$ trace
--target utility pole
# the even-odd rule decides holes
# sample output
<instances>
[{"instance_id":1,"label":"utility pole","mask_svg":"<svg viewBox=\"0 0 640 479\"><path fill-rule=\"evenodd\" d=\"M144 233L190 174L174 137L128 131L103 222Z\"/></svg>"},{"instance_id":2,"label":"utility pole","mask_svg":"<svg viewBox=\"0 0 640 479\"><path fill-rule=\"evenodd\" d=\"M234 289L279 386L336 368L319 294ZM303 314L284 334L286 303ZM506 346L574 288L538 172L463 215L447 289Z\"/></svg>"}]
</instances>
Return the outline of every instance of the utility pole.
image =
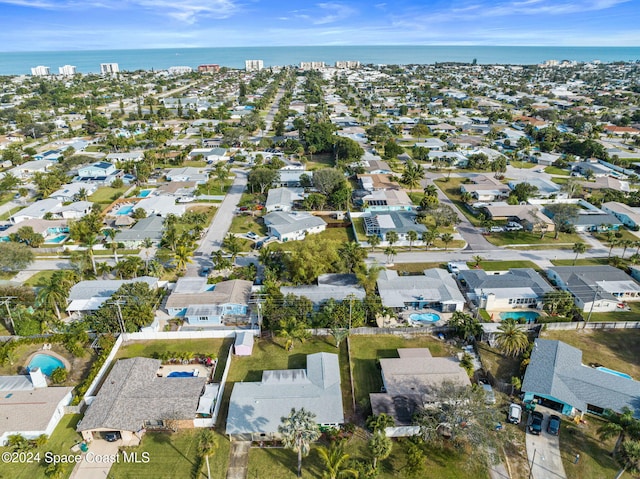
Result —
<instances>
[{"instance_id":1,"label":"utility pole","mask_svg":"<svg viewBox=\"0 0 640 479\"><path fill-rule=\"evenodd\" d=\"M0 304L4 304L6 307L9 320L9 323L11 327L11 333L15 335L15 327L11 312L9 305L11 301L11 300L16 299L16 297L4 296L5 297L0 297Z\"/></svg>"},{"instance_id":2,"label":"utility pole","mask_svg":"<svg viewBox=\"0 0 640 479\"><path fill-rule=\"evenodd\" d=\"M584 324L583 329L586 329L587 325L591 318L599 293L599 285L596 284L596 289L589 313Z\"/></svg>"}]
</instances>

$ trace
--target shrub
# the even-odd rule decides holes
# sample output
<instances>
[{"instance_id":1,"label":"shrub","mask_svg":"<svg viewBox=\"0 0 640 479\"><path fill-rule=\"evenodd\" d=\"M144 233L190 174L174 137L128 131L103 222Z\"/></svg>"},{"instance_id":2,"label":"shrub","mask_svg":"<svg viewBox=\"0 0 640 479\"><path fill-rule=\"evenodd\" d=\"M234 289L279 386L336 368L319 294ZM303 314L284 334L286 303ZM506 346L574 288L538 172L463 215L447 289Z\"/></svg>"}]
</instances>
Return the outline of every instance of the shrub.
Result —
<instances>
[{"instance_id":1,"label":"shrub","mask_svg":"<svg viewBox=\"0 0 640 479\"><path fill-rule=\"evenodd\" d=\"M52 371L50 378L51 380L54 384L61 384L65 382L68 376L68 370L63 367L59 367Z\"/></svg>"}]
</instances>

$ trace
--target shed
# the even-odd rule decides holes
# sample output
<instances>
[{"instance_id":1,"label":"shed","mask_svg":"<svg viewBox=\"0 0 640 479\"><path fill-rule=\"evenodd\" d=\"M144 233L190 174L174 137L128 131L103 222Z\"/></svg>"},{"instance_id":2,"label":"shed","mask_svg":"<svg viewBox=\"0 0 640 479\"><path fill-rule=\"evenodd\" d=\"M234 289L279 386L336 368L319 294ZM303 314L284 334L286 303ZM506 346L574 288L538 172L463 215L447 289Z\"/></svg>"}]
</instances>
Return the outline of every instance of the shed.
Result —
<instances>
[{"instance_id":1,"label":"shed","mask_svg":"<svg viewBox=\"0 0 640 479\"><path fill-rule=\"evenodd\" d=\"M240 356L249 356L252 354L252 350L254 343L254 337L252 333L248 332L242 332L237 334L234 344L234 349L235 355Z\"/></svg>"}]
</instances>

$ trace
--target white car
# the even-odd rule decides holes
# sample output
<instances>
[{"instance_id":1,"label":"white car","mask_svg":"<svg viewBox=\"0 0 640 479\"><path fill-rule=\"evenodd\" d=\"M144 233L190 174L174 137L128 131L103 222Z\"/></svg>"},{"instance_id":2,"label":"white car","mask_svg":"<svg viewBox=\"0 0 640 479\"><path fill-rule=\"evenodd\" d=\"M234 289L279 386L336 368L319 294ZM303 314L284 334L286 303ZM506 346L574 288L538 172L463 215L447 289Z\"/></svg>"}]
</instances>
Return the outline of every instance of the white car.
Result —
<instances>
[{"instance_id":1,"label":"white car","mask_svg":"<svg viewBox=\"0 0 640 479\"><path fill-rule=\"evenodd\" d=\"M514 222L509 222L508 224L507 222L506 229L508 231L518 231L523 229L523 227L521 224Z\"/></svg>"},{"instance_id":2,"label":"white car","mask_svg":"<svg viewBox=\"0 0 640 479\"><path fill-rule=\"evenodd\" d=\"M492 233L500 233L505 231L505 229L503 227L499 226L493 226L488 230Z\"/></svg>"}]
</instances>

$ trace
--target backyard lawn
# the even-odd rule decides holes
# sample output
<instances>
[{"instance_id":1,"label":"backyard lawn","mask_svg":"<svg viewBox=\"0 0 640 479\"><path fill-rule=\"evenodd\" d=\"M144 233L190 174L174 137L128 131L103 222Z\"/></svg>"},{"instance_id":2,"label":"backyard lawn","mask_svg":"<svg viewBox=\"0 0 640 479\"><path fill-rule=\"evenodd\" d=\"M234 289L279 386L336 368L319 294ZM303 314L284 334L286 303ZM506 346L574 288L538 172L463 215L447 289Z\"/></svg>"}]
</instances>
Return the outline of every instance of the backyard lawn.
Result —
<instances>
[{"instance_id":1,"label":"backyard lawn","mask_svg":"<svg viewBox=\"0 0 640 479\"><path fill-rule=\"evenodd\" d=\"M549 330L542 332L541 337L545 339L558 339L583 351L582 364L598 363L611 369L629 374L635 379L640 379L640 329L626 329L624 330L588 330L566 331L553 331Z\"/></svg>"},{"instance_id":2,"label":"backyard lawn","mask_svg":"<svg viewBox=\"0 0 640 479\"><path fill-rule=\"evenodd\" d=\"M265 236L267 233L267 229L264 222L260 216L254 216L247 214L240 214L233 217L231 226L229 231L232 233L246 233L251 231L261 236Z\"/></svg>"},{"instance_id":3,"label":"backyard lawn","mask_svg":"<svg viewBox=\"0 0 640 479\"><path fill-rule=\"evenodd\" d=\"M449 356L455 354L455 349L429 335L425 334L424 336L413 336L409 339L392 335L375 335L371 336L359 335L350 336L351 353L356 401L361 411L365 411L365 417L370 414L369 393L374 392L380 392L382 385L380 369L376 361L381 358L398 358L397 348L405 348L428 347L433 356Z\"/></svg>"},{"instance_id":4,"label":"backyard lawn","mask_svg":"<svg viewBox=\"0 0 640 479\"><path fill-rule=\"evenodd\" d=\"M38 453L43 457L46 452L50 451L55 454L64 455L75 454L69 449L82 440L81 436L74 430L82 415L64 415L60 422L45 445L30 451L34 453ZM29 463L25 462L21 463L10 463L3 461L0 471L0 478L15 479L42 479L51 477L45 474L45 466L36 461ZM74 464L63 464L61 477L68 477L73 469ZM0 454L12 450L7 447L0 447Z\"/></svg>"},{"instance_id":5,"label":"backyard lawn","mask_svg":"<svg viewBox=\"0 0 640 479\"><path fill-rule=\"evenodd\" d=\"M121 460L113 466L110 472L110 477L126 479L168 479L188 477L198 479L207 478L206 462L198 453L198 443L201 429L190 429L172 433L159 432L147 433L138 447L127 448L128 453L137 452L139 459L145 451L149 456L149 463L125 463ZM209 459L212 479L226 479L230 445L228 439L220 434L216 434L218 446L214 454Z\"/></svg>"},{"instance_id":6,"label":"backyard lawn","mask_svg":"<svg viewBox=\"0 0 640 479\"><path fill-rule=\"evenodd\" d=\"M126 192L130 187L126 185L120 188L104 187L99 188L90 196L89 196L88 200L95 203L105 204L109 204Z\"/></svg>"}]
</instances>

